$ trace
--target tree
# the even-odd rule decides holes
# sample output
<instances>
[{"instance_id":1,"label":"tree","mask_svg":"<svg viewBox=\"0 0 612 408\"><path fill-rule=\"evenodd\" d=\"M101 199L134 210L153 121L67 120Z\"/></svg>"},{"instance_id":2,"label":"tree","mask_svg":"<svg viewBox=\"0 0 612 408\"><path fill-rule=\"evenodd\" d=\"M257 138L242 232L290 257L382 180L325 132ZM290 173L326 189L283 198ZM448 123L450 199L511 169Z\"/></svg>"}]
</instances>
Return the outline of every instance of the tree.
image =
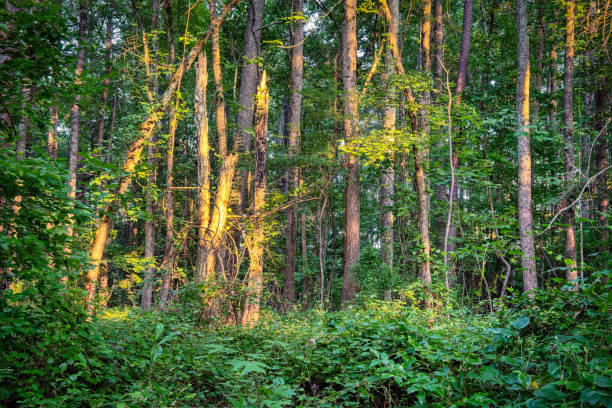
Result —
<instances>
[{"instance_id":1,"label":"tree","mask_svg":"<svg viewBox=\"0 0 612 408\"><path fill-rule=\"evenodd\" d=\"M518 144L518 212L520 235L520 244L522 252L521 261L523 272L523 291L529 293L537 288L537 282L534 241L531 184L532 183L530 142L529 133L529 87L530 73L527 5L525 0L516 0L516 11L518 55L518 70L516 94L516 129Z\"/></svg>"},{"instance_id":2,"label":"tree","mask_svg":"<svg viewBox=\"0 0 612 408\"><path fill-rule=\"evenodd\" d=\"M259 311L263 288L263 258L264 230L265 226L263 210L264 208L267 184L266 173L266 145L268 118L269 91L267 85L266 71L264 69L257 91L255 102L255 158L253 232L249 248L249 255L250 261L248 273L247 296L245 310L243 316L243 324L249 326L254 324L259 318Z\"/></svg>"},{"instance_id":3,"label":"tree","mask_svg":"<svg viewBox=\"0 0 612 408\"><path fill-rule=\"evenodd\" d=\"M304 10L303 0L292 0L292 20L290 57L291 61L290 79L291 93L289 102L288 129L288 151L290 159L300 153L300 131L302 96L303 74ZM288 306L292 305L295 299L295 292L294 275L296 263L297 215L297 205L291 205L287 211L287 221L285 267L284 272L283 297ZM294 166L289 169L288 185L290 193L298 188L298 168Z\"/></svg>"},{"instance_id":4,"label":"tree","mask_svg":"<svg viewBox=\"0 0 612 408\"><path fill-rule=\"evenodd\" d=\"M343 303L354 299L357 288L357 283L352 271L359 259L360 245L360 199L359 176L360 161L357 155L349 154L346 161L345 218L344 224L345 238L342 299ZM343 67L342 71L344 100L344 137L347 144L358 137L358 103L356 87L357 51L356 24L356 0L344 0L344 23L342 39L342 55Z\"/></svg>"},{"instance_id":5,"label":"tree","mask_svg":"<svg viewBox=\"0 0 612 408\"><path fill-rule=\"evenodd\" d=\"M568 191L564 195L561 206L566 207L569 202L573 201L572 193L570 194L574 177L574 140L573 89L574 55L574 34L575 0L568 0L566 14L565 53L564 63L563 92L563 126L564 148L564 175L565 187ZM574 290L578 290L578 284L576 280L578 276L576 254L576 242L574 208L569 208L565 213L566 221L565 256L568 261L566 277L568 281L573 281L573 286Z\"/></svg>"}]
</instances>

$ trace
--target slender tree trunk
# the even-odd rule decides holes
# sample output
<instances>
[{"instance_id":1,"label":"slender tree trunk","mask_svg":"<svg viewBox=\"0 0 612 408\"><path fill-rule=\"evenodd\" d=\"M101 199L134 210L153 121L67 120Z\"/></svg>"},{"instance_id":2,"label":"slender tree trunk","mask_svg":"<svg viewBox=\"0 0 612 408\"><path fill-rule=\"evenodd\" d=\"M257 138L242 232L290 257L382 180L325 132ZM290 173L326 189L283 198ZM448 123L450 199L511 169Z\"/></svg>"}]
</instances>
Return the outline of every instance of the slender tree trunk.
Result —
<instances>
[{"instance_id":1,"label":"slender tree trunk","mask_svg":"<svg viewBox=\"0 0 612 408\"><path fill-rule=\"evenodd\" d=\"M258 76L258 68L255 60L260 54L261 35L263 16L265 5L265 0L250 0L248 10L247 23L245 32L243 61L241 74L240 87L239 108L236 120L236 125L237 131L235 138L241 139L243 152L250 152L251 148L251 134L248 130L253 126L253 96L256 91ZM244 169L241 174L239 212L243 213L248 206L249 189L251 181L249 171Z\"/></svg>"},{"instance_id":2,"label":"slender tree trunk","mask_svg":"<svg viewBox=\"0 0 612 408\"><path fill-rule=\"evenodd\" d=\"M443 41L443 0L434 0L434 24L433 37L434 41L433 46L433 69L434 87L439 90L443 89L444 85L443 80L444 76L443 69L444 54Z\"/></svg>"},{"instance_id":3,"label":"slender tree trunk","mask_svg":"<svg viewBox=\"0 0 612 408\"><path fill-rule=\"evenodd\" d=\"M166 206L166 232L164 254L164 259L162 263L164 272L158 302L158 308L162 308L167 304L173 278L175 262L174 255L174 196L173 192L174 166L175 138L178 120L175 114L174 106L170 103L167 110L169 127L168 131L169 133L166 157L166 188L165 192ZM172 0L165 0L163 4L166 24L167 37L169 53L168 56L168 65L173 64L175 59L174 32L174 27L172 17Z\"/></svg>"},{"instance_id":4,"label":"slender tree trunk","mask_svg":"<svg viewBox=\"0 0 612 408\"><path fill-rule=\"evenodd\" d=\"M195 281L200 282L211 279L215 276L206 276L206 257L209 251L210 244L207 240L210 217L210 164L209 153L210 149L208 133L208 118L206 106L206 95L208 75L206 66L207 62L204 54L200 54L196 69L195 111L196 115L196 129L198 144L197 166L198 188L198 236Z\"/></svg>"},{"instance_id":5,"label":"slender tree trunk","mask_svg":"<svg viewBox=\"0 0 612 408\"><path fill-rule=\"evenodd\" d=\"M357 289L357 281L353 274L353 270L359 259L360 251L360 196L359 175L360 165L359 156L349 154L346 163L347 171L345 197L345 221L344 225L345 235L344 261L342 301L346 302L354 299ZM344 0L344 23L342 39L343 63L342 75L343 79L344 103L344 135L346 143L350 143L358 137L358 103L356 87L357 50L356 27L356 0Z\"/></svg>"},{"instance_id":6,"label":"slender tree trunk","mask_svg":"<svg viewBox=\"0 0 612 408\"><path fill-rule=\"evenodd\" d=\"M292 9L292 17L295 18L291 31L292 47L290 51L291 63L290 79L291 83L291 93L289 105L288 134L288 152L290 159L300 153L300 134L303 75L303 49L304 33L303 22L304 12L303 0L293 0ZM295 302L295 292L294 275L296 263L296 239L297 205L293 205L287 209L287 224L286 247L283 290L283 298L288 308ZM298 168L294 166L289 169L288 187L290 192L298 188Z\"/></svg>"},{"instance_id":7,"label":"slender tree trunk","mask_svg":"<svg viewBox=\"0 0 612 408\"><path fill-rule=\"evenodd\" d=\"M609 180L608 172L603 171L608 167L608 149L607 134L603 127L606 126L606 118L610 118L610 112L609 110L611 95L609 91L606 92L602 87L595 91L594 98L595 120L595 130L597 134L602 133L597 140L595 151L595 172L603 172L597 179L596 183L597 199L598 199L597 206L598 213L597 218L601 233L600 238L601 243L599 248L603 252L608 252L610 247L609 244L609 218L608 214L609 206L609 190L608 186Z\"/></svg>"},{"instance_id":8,"label":"slender tree trunk","mask_svg":"<svg viewBox=\"0 0 612 408\"><path fill-rule=\"evenodd\" d=\"M429 233L429 200L427 190L427 182L425 168L428 164L429 148L428 146L430 129L427 106L431 105L431 95L429 90L424 90L420 97L420 104L426 108L420 110L419 115L419 129L421 133L420 139L416 142L414 150L415 178L419 207L419 230L423 247L421 256L420 275L421 281L427 285L431 284L431 266L430 261L431 247ZM431 0L424 0L422 5L423 9L423 15L421 29L421 38L422 68L424 73L431 73L431 55L430 44L431 22Z\"/></svg>"},{"instance_id":9,"label":"slender tree trunk","mask_svg":"<svg viewBox=\"0 0 612 408\"><path fill-rule=\"evenodd\" d=\"M48 134L48 139L47 150L49 155L53 160L57 160L58 140L58 134L57 130L58 120L58 109L57 104L50 107L50 114Z\"/></svg>"},{"instance_id":10,"label":"slender tree trunk","mask_svg":"<svg viewBox=\"0 0 612 408\"><path fill-rule=\"evenodd\" d=\"M147 159L149 170L146 195L146 211L147 217L145 223L145 247L144 256L148 261L148 265L145 271L145 276L143 286L143 293L141 305L143 310L148 310L151 308L156 266L155 253L155 223L154 219L155 203L154 191L157 182L156 143L156 137L155 132L152 132L147 147ZM157 100L159 91L158 72L158 42L157 38L159 26L159 0L152 0L152 23L151 28L153 32L152 47L153 60L150 66L150 73L151 93L153 96L153 102ZM146 37L143 35L143 41L146 45ZM144 64L148 64L146 60Z\"/></svg>"},{"instance_id":11,"label":"slender tree trunk","mask_svg":"<svg viewBox=\"0 0 612 408\"><path fill-rule=\"evenodd\" d=\"M103 74L103 90L100 110L96 130L97 128L96 137L96 144L98 151L98 155L102 154L104 134L105 130L105 117L104 110L107 102L109 90L111 65L111 51L113 27L113 20L114 0L110 0L107 12L106 31L105 56L105 68Z\"/></svg>"},{"instance_id":12,"label":"slender tree trunk","mask_svg":"<svg viewBox=\"0 0 612 408\"><path fill-rule=\"evenodd\" d=\"M71 108L70 121L69 167L69 190L68 197L72 199L76 199L77 179L78 151L80 125L79 118L80 105L81 97L79 88L82 83L81 76L85 58L85 48L84 44L87 27L87 23L89 0L80 0L79 15L78 52L76 66L74 74L77 91L74 96ZM72 228L69 233L72 234Z\"/></svg>"},{"instance_id":13,"label":"slender tree trunk","mask_svg":"<svg viewBox=\"0 0 612 408\"><path fill-rule=\"evenodd\" d=\"M387 166L382 171L380 179L381 221L381 257L383 262L387 264L390 268L393 268L394 252L394 218L393 207L394 183L395 175L394 166L395 158L391 157ZM384 109L383 127L389 134L389 143L394 141L393 133L396 125L396 118L395 89L390 86L387 91L387 104ZM385 67L382 77L383 83L388 83L390 75L394 72L393 57L390 49L388 46L385 55ZM397 35L399 27L399 0L391 0L390 8L393 18L393 26L388 28Z\"/></svg>"},{"instance_id":14,"label":"slender tree trunk","mask_svg":"<svg viewBox=\"0 0 612 408\"><path fill-rule=\"evenodd\" d=\"M459 98L465 89L467 80L467 72L469 52L471 36L471 29L473 14L473 0L465 0L464 5L462 31L461 43L459 59L458 75L456 89L456 94Z\"/></svg>"},{"instance_id":15,"label":"slender tree trunk","mask_svg":"<svg viewBox=\"0 0 612 408\"><path fill-rule=\"evenodd\" d=\"M263 288L263 259L264 225L263 208L265 204L266 186L266 144L268 120L268 100L269 96L266 73L264 70L257 91L255 104L256 108L255 129L255 162L254 185L254 221L252 242L249 249L250 261L248 276L247 299L242 323L247 326L252 326L259 318L259 311Z\"/></svg>"},{"instance_id":16,"label":"slender tree trunk","mask_svg":"<svg viewBox=\"0 0 612 408\"><path fill-rule=\"evenodd\" d=\"M564 177L566 193L562 203L562 207L566 207L568 203L573 201L573 194L570 194L574 177L574 140L573 117L573 87L574 55L574 18L575 0L567 0L566 21L565 54L564 64L563 93L563 107L564 111L563 118L564 154ZM570 260L571 264L567 264L566 279L569 281L577 279L577 264L574 209L570 208L565 212L566 222L565 258ZM574 281L573 286L574 290L578 290L578 283Z\"/></svg>"},{"instance_id":17,"label":"slender tree trunk","mask_svg":"<svg viewBox=\"0 0 612 408\"><path fill-rule=\"evenodd\" d=\"M220 160L224 160L227 155L226 107L224 97L224 92L222 80L222 74L220 48L219 29L213 31L211 40L212 52L212 60L213 74L215 85L216 124L218 143L218 153L220 157ZM211 19L215 19L217 14L216 9L216 0L212 0L210 3L210 7Z\"/></svg>"},{"instance_id":18,"label":"slender tree trunk","mask_svg":"<svg viewBox=\"0 0 612 408\"><path fill-rule=\"evenodd\" d=\"M222 12L209 28L208 32L193 46L189 53L180 63L176 72L172 77L164 93L149 115L141 125L138 138L134 141L128 150L125 162L122 168L124 175L119 179L117 187L110 198L96 231L91 251L92 266L87 273L86 289L88 293L88 305L90 312L92 308L92 301L95 295L100 266L110 231L111 221L119 206L119 197L125 193L130 185L135 167L139 162L146 142L154 131L160 115L172 99L183 76L196 59L205 43L209 40L213 29L221 24L232 9L241 0L230 0L224 7Z\"/></svg>"},{"instance_id":19,"label":"slender tree trunk","mask_svg":"<svg viewBox=\"0 0 612 408\"><path fill-rule=\"evenodd\" d=\"M537 288L537 278L533 229L532 201L531 188L531 162L529 128L529 85L530 75L529 52L528 22L527 5L525 0L516 0L517 24L518 52L518 69L516 99L518 152L518 212L522 257L521 261L523 270L523 289L527 294Z\"/></svg>"}]
</instances>

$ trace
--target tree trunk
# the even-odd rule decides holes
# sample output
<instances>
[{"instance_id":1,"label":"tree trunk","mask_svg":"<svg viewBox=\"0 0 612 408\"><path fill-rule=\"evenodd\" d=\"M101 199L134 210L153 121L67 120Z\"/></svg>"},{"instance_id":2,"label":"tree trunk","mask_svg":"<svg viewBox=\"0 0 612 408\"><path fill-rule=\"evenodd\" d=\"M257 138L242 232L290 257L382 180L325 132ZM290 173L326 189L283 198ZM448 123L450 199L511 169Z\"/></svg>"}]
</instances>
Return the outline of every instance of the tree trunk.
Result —
<instances>
[{"instance_id":1,"label":"tree trunk","mask_svg":"<svg viewBox=\"0 0 612 408\"><path fill-rule=\"evenodd\" d=\"M58 140L58 134L57 130L58 122L58 108L57 103L50 108L49 122L47 151L49 155L53 160L57 160Z\"/></svg>"},{"instance_id":2,"label":"tree trunk","mask_svg":"<svg viewBox=\"0 0 612 408\"><path fill-rule=\"evenodd\" d=\"M241 139L243 152L248 153L251 149L251 134L249 130L253 125L253 97L256 91L258 75L258 68L255 60L260 54L260 47L263 16L265 5L265 0L250 0L248 10L247 22L245 31L243 61L240 84L239 108L236 120L236 133L235 138ZM241 174L239 210L242 214L247 207L249 194L250 178L249 170L243 170Z\"/></svg>"},{"instance_id":3,"label":"tree trunk","mask_svg":"<svg viewBox=\"0 0 612 408\"><path fill-rule=\"evenodd\" d=\"M196 131L198 143L197 168L198 186L198 235L196 259L196 263L195 282L202 282L215 276L207 276L206 263L206 257L209 251L210 244L207 240L210 217L210 165L209 154L210 148L208 134L208 120L206 104L206 95L208 75L207 76L206 58L204 54L200 54L197 64L196 71L195 107L196 125Z\"/></svg>"},{"instance_id":4,"label":"tree trunk","mask_svg":"<svg viewBox=\"0 0 612 408\"><path fill-rule=\"evenodd\" d=\"M109 90L111 65L111 51L113 27L113 20L114 0L110 0L107 12L108 14L106 24L105 62L105 68L103 74L103 90L100 110L97 124L96 141L96 146L98 150L98 154L102 156L103 143L105 128L105 117L104 110L107 102Z\"/></svg>"},{"instance_id":5,"label":"tree trunk","mask_svg":"<svg viewBox=\"0 0 612 408\"><path fill-rule=\"evenodd\" d=\"M529 83L530 75L529 52L528 22L527 5L525 0L516 0L518 52L518 69L516 99L518 152L518 212L522 257L521 262L523 270L523 291L529 293L537 288L537 280L533 231L532 199L531 190L531 161L529 127Z\"/></svg>"},{"instance_id":6,"label":"tree trunk","mask_svg":"<svg viewBox=\"0 0 612 408\"><path fill-rule=\"evenodd\" d=\"M443 89L444 85L443 60L444 62L443 33L443 15L442 0L434 0L434 24L433 37L434 41L433 48L433 69L434 87L439 90Z\"/></svg>"},{"instance_id":7,"label":"tree trunk","mask_svg":"<svg viewBox=\"0 0 612 408\"><path fill-rule=\"evenodd\" d=\"M345 197L345 221L344 225L345 237L342 301L346 302L354 299L357 289L357 281L353 274L353 270L359 259L360 251L360 196L359 175L360 165L359 156L349 154L346 163L347 171ZM344 23L342 39L343 63L342 75L343 79L344 103L344 135L346 143L351 143L358 135L358 103L356 85L357 46L356 29L356 0L344 0Z\"/></svg>"},{"instance_id":8,"label":"tree trunk","mask_svg":"<svg viewBox=\"0 0 612 408\"><path fill-rule=\"evenodd\" d=\"M415 177L419 207L419 231L421 236L422 248L420 271L420 277L422 282L426 285L431 284L431 268L430 259L431 249L429 233L429 200L427 192L427 183L425 169L428 163L429 149L429 137L430 129L427 106L431 105L431 95L429 90L424 90L420 97L420 104L426 108L419 110L419 130L421 134L420 140L415 143L414 153ZM431 73L431 60L430 43L431 21L431 0L423 0L423 13L421 31L422 70L426 73Z\"/></svg>"},{"instance_id":9,"label":"tree trunk","mask_svg":"<svg viewBox=\"0 0 612 408\"><path fill-rule=\"evenodd\" d=\"M119 197L126 192L131 182L135 166L139 163L146 140L150 138L157 124L160 115L172 99L185 73L193 63L204 45L209 39L214 28L219 26L232 9L241 0L230 0L225 6L222 12L209 28L208 32L194 45L188 55L183 58L178 67L176 72L172 77L164 93L150 114L141 125L138 138L134 141L128 150L126 159L122 168L124 175L118 180L117 187L111 196L106 206L95 235L91 251L92 266L87 273L86 291L88 292L88 309L92 310L92 301L95 295L98 276L111 225L111 221L119 206Z\"/></svg>"},{"instance_id":10,"label":"tree trunk","mask_svg":"<svg viewBox=\"0 0 612 408\"><path fill-rule=\"evenodd\" d=\"M291 94L289 103L288 136L288 153L290 160L300 152L300 134L303 76L303 49L304 33L303 22L304 12L303 0L293 0L292 11L293 22L291 32L291 70L290 74L291 88ZM294 275L296 263L296 239L297 205L293 205L287 209L287 224L286 247L283 290L283 297L287 307L291 307L295 300L295 292ZM290 193L298 187L298 168L294 166L289 169L288 185Z\"/></svg>"},{"instance_id":11,"label":"tree trunk","mask_svg":"<svg viewBox=\"0 0 612 408\"><path fill-rule=\"evenodd\" d=\"M563 118L564 154L564 177L566 193L562 202L562 207L566 207L569 203L573 201L573 194L570 194L574 177L574 143L573 114L573 87L574 55L574 18L575 0L567 0L566 21L565 54L564 64L563 93L563 107L564 111ZM568 281L574 281L573 286L574 291L578 289L577 277L577 263L576 246L574 209L570 208L565 212L566 222L565 258L572 264L567 264L566 277Z\"/></svg>"},{"instance_id":12,"label":"tree trunk","mask_svg":"<svg viewBox=\"0 0 612 408\"><path fill-rule=\"evenodd\" d=\"M611 95L609 91L599 88L594 93L595 125L594 130L599 134L605 132L598 137L595 149L595 172L602 172L598 178L595 185L598 199L597 206L598 213L597 218L601 232L600 239L600 250L605 253L609 251L609 217L608 213L609 203L608 172L603 171L608 167L608 153L607 134L603 127L606 126L606 118L609 118L609 106Z\"/></svg>"},{"instance_id":13,"label":"tree trunk","mask_svg":"<svg viewBox=\"0 0 612 408\"><path fill-rule=\"evenodd\" d=\"M456 92L457 96L460 97L466 86L467 71L471 33L471 29L473 14L473 0L465 0L464 3L463 19L461 43L459 59L458 75L457 79Z\"/></svg>"},{"instance_id":14,"label":"tree trunk","mask_svg":"<svg viewBox=\"0 0 612 408\"><path fill-rule=\"evenodd\" d=\"M243 316L243 325L252 327L258 320L263 287L263 259L264 225L263 208L265 204L266 186L266 143L268 120L268 101L269 97L266 72L264 70L257 91L255 105L256 109L255 128L255 163L254 186L254 221L252 242L249 249L250 261L248 276L247 298L245 302L245 310Z\"/></svg>"},{"instance_id":15,"label":"tree trunk","mask_svg":"<svg viewBox=\"0 0 612 408\"><path fill-rule=\"evenodd\" d=\"M211 40L212 52L212 60L213 74L215 85L216 124L218 143L218 153L222 162L227 155L227 141L225 101L224 100L224 92L222 80L222 74L220 50L219 30L218 28L213 31ZM210 7L211 19L214 20L217 16L215 0L210 1Z\"/></svg>"},{"instance_id":16,"label":"tree trunk","mask_svg":"<svg viewBox=\"0 0 612 408\"><path fill-rule=\"evenodd\" d=\"M162 285L160 291L158 302L158 308L162 308L167 304L173 278L175 262L174 257L174 199L173 188L174 166L175 138L178 120L175 115L175 110L171 103L167 109L169 128L168 130L169 134L166 156L166 188L165 192L166 204L166 232L164 254L164 259L162 263L163 272ZM172 17L172 0L165 0L163 4L165 15L167 36L169 52L168 59L168 65L173 64L175 59L174 32L174 27Z\"/></svg>"},{"instance_id":17,"label":"tree trunk","mask_svg":"<svg viewBox=\"0 0 612 408\"><path fill-rule=\"evenodd\" d=\"M76 66L74 74L75 78L75 83L77 90L73 98L73 102L71 107L70 122L69 166L69 190L68 197L72 199L76 199L77 179L78 150L80 125L79 119L80 103L81 97L79 88L82 83L81 77L85 58L85 48L84 44L87 27L87 23L89 0L80 0L79 15L78 52ZM72 234L72 228L70 228L70 234Z\"/></svg>"},{"instance_id":18,"label":"tree trunk","mask_svg":"<svg viewBox=\"0 0 612 408\"><path fill-rule=\"evenodd\" d=\"M395 175L394 166L395 158L391 157L387 166L382 171L380 179L381 223L381 260L391 268L393 268L394 252L394 218L393 207L394 183ZM389 134L389 142L393 143L394 139L393 133L395 130L396 122L395 89L390 86L387 91L387 103L384 109L383 127ZM387 47L385 55L385 67L382 76L383 83L388 83L390 75L392 75L394 69L392 51ZM397 36L399 25L399 0L391 0L390 8L393 18L393 26L389 27Z\"/></svg>"},{"instance_id":19,"label":"tree trunk","mask_svg":"<svg viewBox=\"0 0 612 408\"><path fill-rule=\"evenodd\" d=\"M157 182L156 153L156 141L155 132L152 132L147 147L147 159L149 170L147 185L146 198L145 245L144 255L148 262L143 285L143 292L141 306L143 310L148 310L151 308L156 266L155 253L155 223L154 219L155 203L154 191ZM159 26L159 0L152 0L152 23L151 28L153 33L152 46L153 61L150 65L151 84L151 93L153 96L153 102L157 100L159 91L157 66L158 62L158 43L157 38ZM143 41L146 45L146 37L143 36ZM148 63L145 56L145 64L149 64Z\"/></svg>"}]
</instances>

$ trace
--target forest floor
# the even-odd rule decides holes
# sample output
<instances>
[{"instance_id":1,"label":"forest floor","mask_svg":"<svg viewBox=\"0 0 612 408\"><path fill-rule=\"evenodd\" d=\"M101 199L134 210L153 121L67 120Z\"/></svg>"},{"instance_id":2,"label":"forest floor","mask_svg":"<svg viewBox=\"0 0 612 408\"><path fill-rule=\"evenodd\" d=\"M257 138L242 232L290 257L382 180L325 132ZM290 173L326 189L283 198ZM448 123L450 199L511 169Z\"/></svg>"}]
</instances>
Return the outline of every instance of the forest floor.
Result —
<instances>
[{"instance_id":1,"label":"forest floor","mask_svg":"<svg viewBox=\"0 0 612 408\"><path fill-rule=\"evenodd\" d=\"M519 296L505 305L497 304L494 314L479 314L456 306L424 311L408 300L388 302L366 299L345 310L334 312L311 310L284 315L264 311L260 324L252 328L226 327L213 328L198 321L197 309L184 304L164 313L153 312L143 313L137 309L109 309L95 323L112 355L112 364L105 368L107 376L114 378L113 395L109 397L109 389L92 390L89 401L92 405L125 407L140 406L268 407L388 407L392 406L457 407L525 406L530 407L575 406L612 406L612 372L610 316L606 305L589 296L558 291L541 292L533 302Z\"/></svg>"}]
</instances>

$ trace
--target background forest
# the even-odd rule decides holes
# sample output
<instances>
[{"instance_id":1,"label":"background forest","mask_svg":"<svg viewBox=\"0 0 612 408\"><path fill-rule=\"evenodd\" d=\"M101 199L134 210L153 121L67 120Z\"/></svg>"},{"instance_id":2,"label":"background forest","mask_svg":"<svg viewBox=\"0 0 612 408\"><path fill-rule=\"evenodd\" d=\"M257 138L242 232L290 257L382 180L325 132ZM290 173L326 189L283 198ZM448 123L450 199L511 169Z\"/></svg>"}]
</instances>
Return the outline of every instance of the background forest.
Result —
<instances>
[{"instance_id":1,"label":"background forest","mask_svg":"<svg viewBox=\"0 0 612 408\"><path fill-rule=\"evenodd\" d=\"M303 407L367 406L486 407L612 406L610 223L612 84L610 48L612 5L603 0L267 0L17 0L4 2L0 12L0 403L4 406L110 406Z\"/></svg>"}]
</instances>

